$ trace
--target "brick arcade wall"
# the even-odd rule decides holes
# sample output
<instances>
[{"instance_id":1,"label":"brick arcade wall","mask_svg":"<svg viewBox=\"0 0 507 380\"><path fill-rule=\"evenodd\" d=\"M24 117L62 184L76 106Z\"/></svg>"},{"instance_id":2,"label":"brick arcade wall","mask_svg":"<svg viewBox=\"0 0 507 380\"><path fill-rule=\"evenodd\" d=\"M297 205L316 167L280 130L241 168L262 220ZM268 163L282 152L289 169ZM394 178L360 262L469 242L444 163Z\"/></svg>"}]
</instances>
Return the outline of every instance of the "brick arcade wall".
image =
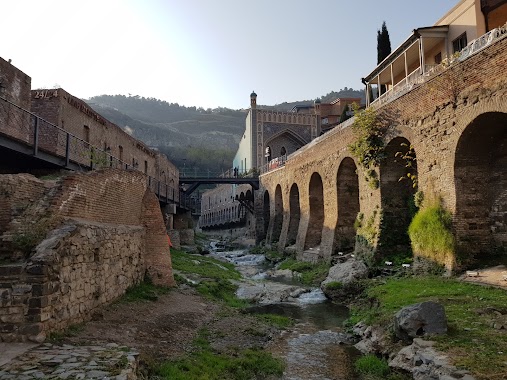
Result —
<instances>
[{"instance_id":1,"label":"brick arcade wall","mask_svg":"<svg viewBox=\"0 0 507 380\"><path fill-rule=\"evenodd\" d=\"M390 119L386 144L397 137L402 137L412 144L416 153L419 188L426 194L435 194L441 197L445 206L454 214L454 226L457 239L465 238L473 227L466 223L467 206L457 209L457 197L464 193L455 177L456 149L463 133L470 124L481 115L494 113L507 114L507 38L504 38L461 63L457 64L438 76L394 101L382 107L379 111L385 119ZM261 176L261 192L266 189L270 194L271 225L274 217L274 197L276 185L281 184L283 194L284 216L288 214L290 188L295 182L299 189L301 215L296 246L299 253L303 251L309 220L309 182L312 174L317 173L321 176L324 188L323 201L325 212L320 248L324 258L329 259L333 253L334 235L338 220L337 172L343 160L350 157L359 166L348 150L348 145L355 140L351 128L330 130L321 140L312 143L291 156L284 167ZM374 226L379 227L383 201L382 196L389 193L388 189L372 189L365 180L364 174L359 168L358 175L360 211L366 220L374 217ZM288 224L284 221L280 244L287 234ZM382 173L382 165L378 172L381 182L383 176L389 176L388 172ZM463 201L461 205L473 202L471 198ZM451 259L444 264L454 266ZM260 200L255 207L263 207ZM388 232L380 230L380 235ZM486 190L476 189L479 193ZM483 187L489 186L484 182Z\"/></svg>"},{"instance_id":2,"label":"brick arcade wall","mask_svg":"<svg viewBox=\"0 0 507 380\"><path fill-rule=\"evenodd\" d=\"M43 340L48 332L62 329L70 324L89 319L96 308L108 303L123 294L127 288L141 281L147 272L155 284L169 286L174 284L167 236L159 204L155 195L147 189L145 175L136 171L109 170L71 174L51 185L25 174L10 177L5 180L0 175L0 184L14 182L10 178L19 177L17 183L27 182L28 191L20 187L20 199L25 200L45 190L45 195L37 199L19 215L14 215L0 239L8 239L14 234L25 234L30 232L30 226L43 216L53 221L48 227L52 231L24 263L0 265L0 319L2 323L0 338L6 341L21 340Z\"/></svg>"}]
</instances>

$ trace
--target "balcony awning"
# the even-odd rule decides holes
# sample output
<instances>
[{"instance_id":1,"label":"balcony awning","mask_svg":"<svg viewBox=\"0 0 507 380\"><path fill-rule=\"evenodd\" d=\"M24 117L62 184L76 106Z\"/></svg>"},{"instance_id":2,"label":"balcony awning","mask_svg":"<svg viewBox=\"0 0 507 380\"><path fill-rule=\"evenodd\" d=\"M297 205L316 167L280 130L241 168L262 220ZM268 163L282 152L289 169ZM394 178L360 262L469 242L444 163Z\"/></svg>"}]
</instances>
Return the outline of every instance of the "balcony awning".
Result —
<instances>
[{"instance_id":1,"label":"balcony awning","mask_svg":"<svg viewBox=\"0 0 507 380\"><path fill-rule=\"evenodd\" d=\"M370 73L363 80L368 83L392 84L392 76L396 77L403 71L407 76L406 67L410 67L419 62L421 55L433 49L442 39L447 37L449 26L445 25L443 26L424 27L413 30L412 34L396 49L387 57ZM421 53L421 47L419 42L422 37L424 40L424 51Z\"/></svg>"}]
</instances>

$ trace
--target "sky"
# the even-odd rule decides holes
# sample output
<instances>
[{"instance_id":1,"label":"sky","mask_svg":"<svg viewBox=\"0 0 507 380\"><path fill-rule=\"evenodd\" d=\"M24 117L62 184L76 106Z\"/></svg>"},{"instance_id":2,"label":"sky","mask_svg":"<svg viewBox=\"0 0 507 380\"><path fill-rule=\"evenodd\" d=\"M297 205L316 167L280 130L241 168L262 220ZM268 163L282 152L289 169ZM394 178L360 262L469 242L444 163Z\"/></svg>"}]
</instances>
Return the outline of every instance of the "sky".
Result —
<instances>
[{"instance_id":1,"label":"sky","mask_svg":"<svg viewBox=\"0 0 507 380\"><path fill-rule=\"evenodd\" d=\"M208 108L225 107L236 109L249 108L249 96L253 89L258 95L257 103L271 105L283 102L313 99L344 87L362 89L361 79L376 67L376 32L385 20L389 33L393 50L403 42L415 28L432 25L456 4L459 0L305 0L85 0L2 0L2 37L0 41L0 55L32 78L32 89L61 87L75 96L86 99L96 95L109 94L137 95L156 98L182 105Z\"/></svg>"}]
</instances>

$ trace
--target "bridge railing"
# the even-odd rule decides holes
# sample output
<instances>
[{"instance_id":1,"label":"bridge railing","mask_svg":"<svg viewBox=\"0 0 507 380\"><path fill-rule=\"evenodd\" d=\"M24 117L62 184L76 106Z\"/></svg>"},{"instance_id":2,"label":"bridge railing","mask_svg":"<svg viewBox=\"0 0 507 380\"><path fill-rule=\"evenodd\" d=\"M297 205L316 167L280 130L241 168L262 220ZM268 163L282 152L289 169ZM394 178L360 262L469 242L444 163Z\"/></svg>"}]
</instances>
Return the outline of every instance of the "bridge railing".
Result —
<instances>
[{"instance_id":1,"label":"bridge railing","mask_svg":"<svg viewBox=\"0 0 507 380\"><path fill-rule=\"evenodd\" d=\"M42 153L46 153L58 159L61 166L68 169L85 171L106 168L114 168L128 170L138 170L137 166L130 165L114 156L106 149L101 149L53 124L29 111L24 109L0 96L0 134L30 149L32 157L39 157ZM175 188L146 174L148 187L155 193L160 201L168 203L178 203L181 197L179 188ZM190 201L185 200L186 203L191 204Z\"/></svg>"},{"instance_id":2,"label":"bridge railing","mask_svg":"<svg viewBox=\"0 0 507 380\"><path fill-rule=\"evenodd\" d=\"M282 155L282 156L274 158L265 164L261 167L261 174L263 174L271 171L284 166L287 160L287 155Z\"/></svg>"},{"instance_id":3,"label":"bridge railing","mask_svg":"<svg viewBox=\"0 0 507 380\"><path fill-rule=\"evenodd\" d=\"M215 171L198 171L194 169L188 168L182 168L180 171L180 178L201 178L205 179L214 178L254 178L258 177L258 172L254 170L250 170L248 171L239 169L235 170L235 168L230 168L224 171L217 172Z\"/></svg>"}]
</instances>

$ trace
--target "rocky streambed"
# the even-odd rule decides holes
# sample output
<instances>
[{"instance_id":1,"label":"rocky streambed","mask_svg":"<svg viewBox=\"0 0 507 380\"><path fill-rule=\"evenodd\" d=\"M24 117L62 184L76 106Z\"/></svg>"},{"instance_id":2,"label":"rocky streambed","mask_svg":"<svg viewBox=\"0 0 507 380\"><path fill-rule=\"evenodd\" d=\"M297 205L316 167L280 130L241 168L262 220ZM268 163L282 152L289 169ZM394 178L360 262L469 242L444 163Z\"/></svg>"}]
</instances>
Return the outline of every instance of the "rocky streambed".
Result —
<instances>
[{"instance_id":1,"label":"rocky streambed","mask_svg":"<svg viewBox=\"0 0 507 380\"><path fill-rule=\"evenodd\" d=\"M357 350L353 347L353 336L345 332L342 326L343 322L348 316L348 309L344 306L330 302L319 288L304 286L295 278L296 274L289 270L276 270L266 259L264 255L250 254L245 250L221 252L211 249L211 256L233 263L244 278L238 283L237 297L254 302L256 306L249 308L248 313L276 314L292 318L295 322L294 326L287 330L267 348L275 356L283 359L287 365L282 379L298 380L323 379L350 380L356 378L352 366L353 359L359 355Z\"/></svg>"}]
</instances>

